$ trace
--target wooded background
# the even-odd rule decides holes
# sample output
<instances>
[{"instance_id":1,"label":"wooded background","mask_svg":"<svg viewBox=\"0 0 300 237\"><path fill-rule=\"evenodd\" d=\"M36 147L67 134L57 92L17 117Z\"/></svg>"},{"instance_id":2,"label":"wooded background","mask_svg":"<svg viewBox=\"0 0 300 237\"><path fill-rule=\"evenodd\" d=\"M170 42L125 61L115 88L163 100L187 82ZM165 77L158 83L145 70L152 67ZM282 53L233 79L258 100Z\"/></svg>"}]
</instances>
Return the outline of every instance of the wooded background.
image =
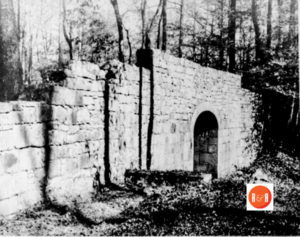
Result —
<instances>
[{"instance_id":1,"label":"wooded background","mask_svg":"<svg viewBox=\"0 0 300 237\"><path fill-rule=\"evenodd\" d=\"M150 0L47 0L1 0L0 5L0 101L19 99L42 99L43 89L54 83L50 72L61 69L70 60L75 59L91 61L101 65L111 59L118 58L121 62L135 63L135 53L137 49L149 46L165 51L171 54L189 59L201 65L241 74L243 78L243 86L258 93L262 102L257 118L257 127L266 147L285 147L287 151L295 151L299 142L299 78L298 55L298 0ZM38 97L33 91L40 91Z\"/></svg>"}]
</instances>

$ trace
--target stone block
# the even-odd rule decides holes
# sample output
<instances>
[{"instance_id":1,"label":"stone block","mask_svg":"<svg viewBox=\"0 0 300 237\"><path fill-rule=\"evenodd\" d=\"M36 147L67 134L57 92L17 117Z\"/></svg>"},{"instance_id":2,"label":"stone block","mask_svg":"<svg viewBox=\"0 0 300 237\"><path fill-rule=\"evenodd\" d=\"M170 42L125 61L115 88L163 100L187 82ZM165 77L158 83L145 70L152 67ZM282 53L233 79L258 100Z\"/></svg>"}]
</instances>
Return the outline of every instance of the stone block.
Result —
<instances>
[{"instance_id":1,"label":"stone block","mask_svg":"<svg viewBox=\"0 0 300 237\"><path fill-rule=\"evenodd\" d=\"M89 63L87 62L73 61L69 66L70 71L69 72L67 71L66 73L67 75L71 73L74 76L78 77L89 78L95 80L97 75L102 75L102 73L98 66L95 64Z\"/></svg>"},{"instance_id":2,"label":"stone block","mask_svg":"<svg viewBox=\"0 0 300 237\"><path fill-rule=\"evenodd\" d=\"M18 119L18 123L22 124L23 123L34 123L41 122L41 117L39 111L34 107L30 107L23 110L24 111L14 112L17 114L15 115Z\"/></svg>"},{"instance_id":3,"label":"stone block","mask_svg":"<svg viewBox=\"0 0 300 237\"><path fill-rule=\"evenodd\" d=\"M53 146L51 149L51 155L56 158L67 158L76 157L85 152L86 152L85 145L82 141L81 143L68 144L59 146Z\"/></svg>"},{"instance_id":4,"label":"stone block","mask_svg":"<svg viewBox=\"0 0 300 237\"><path fill-rule=\"evenodd\" d=\"M67 88L59 87L54 87L53 98L52 96L51 104L55 105L59 105L78 106L82 106L83 104L83 99L82 92L80 91L72 90Z\"/></svg>"},{"instance_id":5,"label":"stone block","mask_svg":"<svg viewBox=\"0 0 300 237\"><path fill-rule=\"evenodd\" d=\"M27 149L23 149L19 151L19 170L22 171L24 170L27 171L38 169L40 169L44 167L45 156L45 152L44 148L29 148Z\"/></svg>"},{"instance_id":6,"label":"stone block","mask_svg":"<svg viewBox=\"0 0 300 237\"><path fill-rule=\"evenodd\" d=\"M0 200L0 216L6 216L14 214L21 210L28 208L33 205L42 200L41 195L39 188L36 188L32 189L28 187L27 191L22 193L20 193L17 195L12 196L9 198L2 200Z\"/></svg>"},{"instance_id":7,"label":"stone block","mask_svg":"<svg viewBox=\"0 0 300 237\"><path fill-rule=\"evenodd\" d=\"M24 192L28 189L32 187L32 186L35 182L35 181L34 177L29 173L31 172L21 172L19 173L13 174L12 177L14 184L14 189L15 189L17 194L23 193Z\"/></svg>"},{"instance_id":8,"label":"stone block","mask_svg":"<svg viewBox=\"0 0 300 237\"><path fill-rule=\"evenodd\" d=\"M9 102L11 103L13 107L13 111L20 111L27 110L29 108L39 109L44 104L43 102L29 101L24 101L18 100L20 101L13 101Z\"/></svg>"},{"instance_id":9,"label":"stone block","mask_svg":"<svg viewBox=\"0 0 300 237\"><path fill-rule=\"evenodd\" d=\"M73 121L72 120L72 110L66 107L60 106L52 106L52 120L54 121L58 121L60 123L65 124L69 124L71 125Z\"/></svg>"},{"instance_id":10,"label":"stone block","mask_svg":"<svg viewBox=\"0 0 300 237\"><path fill-rule=\"evenodd\" d=\"M73 112L77 114L73 116L76 116L76 123L78 124L82 124L89 123L90 121L90 114L88 109L86 108L81 108Z\"/></svg>"},{"instance_id":11,"label":"stone block","mask_svg":"<svg viewBox=\"0 0 300 237\"><path fill-rule=\"evenodd\" d=\"M11 129L11 130L0 131L0 151L10 150L14 148L15 141L14 130Z\"/></svg>"},{"instance_id":12,"label":"stone block","mask_svg":"<svg viewBox=\"0 0 300 237\"><path fill-rule=\"evenodd\" d=\"M37 203L42 201L42 194L40 190L41 189L34 188L36 189L29 189L24 193L18 196L18 201L19 205L22 209L31 207Z\"/></svg>"},{"instance_id":13,"label":"stone block","mask_svg":"<svg viewBox=\"0 0 300 237\"><path fill-rule=\"evenodd\" d=\"M0 125L2 126L6 125L10 125L17 124L18 123L17 118L16 118L12 116L12 112L8 113L6 113L0 114Z\"/></svg>"},{"instance_id":14,"label":"stone block","mask_svg":"<svg viewBox=\"0 0 300 237\"><path fill-rule=\"evenodd\" d=\"M74 158L64 159L59 160L61 161L61 174L64 176L71 176L75 174L79 171L79 161L78 157ZM80 156L82 156L81 154Z\"/></svg>"},{"instance_id":15,"label":"stone block","mask_svg":"<svg viewBox=\"0 0 300 237\"><path fill-rule=\"evenodd\" d=\"M13 108L12 104L5 102L0 102L0 114L5 113L11 112Z\"/></svg>"},{"instance_id":16,"label":"stone block","mask_svg":"<svg viewBox=\"0 0 300 237\"><path fill-rule=\"evenodd\" d=\"M17 148L29 147L30 146L40 147L44 146L45 142L44 131L44 125L42 124L33 124L31 125L19 125L14 127L12 131L13 135L14 147Z\"/></svg>"},{"instance_id":17,"label":"stone block","mask_svg":"<svg viewBox=\"0 0 300 237\"><path fill-rule=\"evenodd\" d=\"M79 168L81 169L92 168L93 164L93 160L92 158L87 155L89 154L82 154L79 158Z\"/></svg>"},{"instance_id":18,"label":"stone block","mask_svg":"<svg viewBox=\"0 0 300 237\"><path fill-rule=\"evenodd\" d=\"M89 96L84 96L83 99L83 104L86 105L94 105L95 103L95 99L93 97Z\"/></svg>"},{"instance_id":19,"label":"stone block","mask_svg":"<svg viewBox=\"0 0 300 237\"><path fill-rule=\"evenodd\" d=\"M62 160L60 159L55 158L57 157L51 157L49 168L49 179L51 179L62 176Z\"/></svg>"},{"instance_id":20,"label":"stone block","mask_svg":"<svg viewBox=\"0 0 300 237\"><path fill-rule=\"evenodd\" d=\"M0 215L5 216L11 215L23 209L24 208L20 205L19 204L17 195L12 197L8 199L2 200L0 202Z\"/></svg>"},{"instance_id":21,"label":"stone block","mask_svg":"<svg viewBox=\"0 0 300 237\"><path fill-rule=\"evenodd\" d=\"M17 188L16 183L14 177L15 176L10 174L0 175L0 200L4 200L5 199L10 198L18 193L19 191Z\"/></svg>"},{"instance_id":22,"label":"stone block","mask_svg":"<svg viewBox=\"0 0 300 237\"><path fill-rule=\"evenodd\" d=\"M78 89L79 90L90 90L89 81L89 80L79 77L72 78L68 77L64 82L64 86L67 88L74 90Z\"/></svg>"},{"instance_id":23,"label":"stone block","mask_svg":"<svg viewBox=\"0 0 300 237\"><path fill-rule=\"evenodd\" d=\"M51 130L49 133L49 141L50 145L60 145L64 144L66 139L67 133L68 132L57 130Z\"/></svg>"}]
</instances>

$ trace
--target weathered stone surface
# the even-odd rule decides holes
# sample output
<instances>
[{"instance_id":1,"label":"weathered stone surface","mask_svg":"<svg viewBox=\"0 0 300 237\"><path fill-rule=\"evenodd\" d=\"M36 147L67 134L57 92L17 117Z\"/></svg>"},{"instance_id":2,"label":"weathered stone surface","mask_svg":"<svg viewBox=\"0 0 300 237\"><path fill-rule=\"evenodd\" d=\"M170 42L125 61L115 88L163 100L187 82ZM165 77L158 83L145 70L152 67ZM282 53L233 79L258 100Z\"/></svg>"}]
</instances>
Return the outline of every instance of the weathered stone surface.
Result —
<instances>
[{"instance_id":1,"label":"weathered stone surface","mask_svg":"<svg viewBox=\"0 0 300 237\"><path fill-rule=\"evenodd\" d=\"M67 107L61 106L52 106L52 121L56 121L62 124L66 124L71 125L73 124L72 112L73 113L72 109Z\"/></svg>"},{"instance_id":2,"label":"weathered stone surface","mask_svg":"<svg viewBox=\"0 0 300 237\"><path fill-rule=\"evenodd\" d=\"M19 196L14 196L10 198L0 201L0 216L7 216L15 213L20 210L24 209L25 208L20 205L19 206L18 197Z\"/></svg>"},{"instance_id":3,"label":"weathered stone surface","mask_svg":"<svg viewBox=\"0 0 300 237\"><path fill-rule=\"evenodd\" d=\"M7 113L11 111L12 111L12 105L10 103L0 102L0 113Z\"/></svg>"},{"instance_id":4,"label":"weathered stone surface","mask_svg":"<svg viewBox=\"0 0 300 237\"><path fill-rule=\"evenodd\" d=\"M19 102L0 103L0 215L9 215L41 200L40 183L45 174L44 166L46 156L49 162L49 190L52 197L65 203L79 195L89 195L92 190L92 183L97 167L101 169L99 178L104 181L104 167L103 160L105 144L104 120L109 117L109 139L111 178L113 182L123 183L125 170L139 167L139 77L139 70L136 66L111 63L116 78L109 80L109 114L105 108L105 71L100 70L98 66L87 62L72 62L65 72L67 77L62 86L55 88L49 105L36 102ZM233 171L235 165L246 166L255 155L255 144L251 143L251 149L244 150L250 144L244 139L250 136L253 123L253 94L241 88L241 76L200 66L192 62L154 51L154 113L152 147L152 162L151 166L153 170L182 170L193 171L195 162L194 157L194 129L197 119L202 112L209 111L215 115L218 125L217 138L213 137L205 145L197 144L209 155L217 155L217 176L223 176ZM150 70L143 69L142 126L142 169L146 168L147 137L149 122L150 100ZM50 153L46 155L45 145L50 145ZM212 178L208 173L207 180Z\"/></svg>"},{"instance_id":5,"label":"weathered stone surface","mask_svg":"<svg viewBox=\"0 0 300 237\"><path fill-rule=\"evenodd\" d=\"M96 76L99 75L101 75L101 71L97 65L96 64L88 63L88 62L72 61L69 66L70 70L71 74L76 77L90 78L91 79L96 80ZM66 72L67 75L70 74L69 72Z\"/></svg>"},{"instance_id":6,"label":"weathered stone surface","mask_svg":"<svg viewBox=\"0 0 300 237\"><path fill-rule=\"evenodd\" d=\"M83 104L83 97L81 92L80 91L72 90L67 88L59 87L54 87L53 96L51 102L54 105L59 105L78 106L82 106Z\"/></svg>"},{"instance_id":7,"label":"weathered stone surface","mask_svg":"<svg viewBox=\"0 0 300 237\"><path fill-rule=\"evenodd\" d=\"M15 126L12 132L13 134L14 147L16 148L20 148L33 146L36 147L40 147L44 146L45 142L44 131L44 125L42 124L36 124L32 125L21 125Z\"/></svg>"},{"instance_id":8,"label":"weathered stone surface","mask_svg":"<svg viewBox=\"0 0 300 237\"><path fill-rule=\"evenodd\" d=\"M87 91L102 92L102 83L98 81L90 80L88 80L84 78L66 78L64 86L70 89L80 90Z\"/></svg>"}]
</instances>

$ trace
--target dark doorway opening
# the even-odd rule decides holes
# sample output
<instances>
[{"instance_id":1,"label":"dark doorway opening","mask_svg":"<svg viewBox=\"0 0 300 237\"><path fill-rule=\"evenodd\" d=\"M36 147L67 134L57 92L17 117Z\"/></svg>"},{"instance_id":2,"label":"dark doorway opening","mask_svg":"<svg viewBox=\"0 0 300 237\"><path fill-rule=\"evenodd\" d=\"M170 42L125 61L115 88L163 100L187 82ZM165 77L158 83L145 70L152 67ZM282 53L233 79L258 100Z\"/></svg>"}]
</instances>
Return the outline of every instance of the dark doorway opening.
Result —
<instances>
[{"instance_id":1,"label":"dark doorway opening","mask_svg":"<svg viewBox=\"0 0 300 237\"><path fill-rule=\"evenodd\" d=\"M211 174L215 179L217 176L218 152L218 123L216 118L214 114L208 111L204 111L206 112L201 113L197 119L195 124L194 131L194 171Z\"/></svg>"}]
</instances>

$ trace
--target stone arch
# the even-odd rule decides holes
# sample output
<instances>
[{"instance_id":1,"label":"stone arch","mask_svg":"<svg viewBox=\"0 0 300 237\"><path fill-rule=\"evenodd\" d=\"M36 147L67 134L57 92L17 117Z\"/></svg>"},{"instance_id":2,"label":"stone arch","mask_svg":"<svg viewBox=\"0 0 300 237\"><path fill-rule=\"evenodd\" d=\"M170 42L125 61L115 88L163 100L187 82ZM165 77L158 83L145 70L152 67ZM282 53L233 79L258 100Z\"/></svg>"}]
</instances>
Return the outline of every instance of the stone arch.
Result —
<instances>
[{"instance_id":1,"label":"stone arch","mask_svg":"<svg viewBox=\"0 0 300 237\"><path fill-rule=\"evenodd\" d=\"M192 117L190 130L191 132L191 151L192 155L191 159L193 160L193 171L199 171L205 173L211 173L215 177L220 176L219 169L221 155L220 150L221 139L219 131L223 129L224 124L221 121L222 116L224 115L222 111L216 108L212 105L207 105L205 104L198 107L195 111ZM196 164L197 163L195 155L200 155L195 153L195 145L200 145L195 143L195 131L199 133L199 131L208 132L208 131L204 129L208 126L208 128L213 128L214 126L217 131L215 133L216 137L214 137L215 143L211 145L216 147L206 147L208 152L208 148L213 154L211 155L215 156L215 165L208 170L201 171L201 167L197 169ZM205 124L209 119L214 120L209 124ZM206 158L210 156L206 153ZM210 146L207 143L206 146ZM201 126L199 129L199 125Z\"/></svg>"}]
</instances>

